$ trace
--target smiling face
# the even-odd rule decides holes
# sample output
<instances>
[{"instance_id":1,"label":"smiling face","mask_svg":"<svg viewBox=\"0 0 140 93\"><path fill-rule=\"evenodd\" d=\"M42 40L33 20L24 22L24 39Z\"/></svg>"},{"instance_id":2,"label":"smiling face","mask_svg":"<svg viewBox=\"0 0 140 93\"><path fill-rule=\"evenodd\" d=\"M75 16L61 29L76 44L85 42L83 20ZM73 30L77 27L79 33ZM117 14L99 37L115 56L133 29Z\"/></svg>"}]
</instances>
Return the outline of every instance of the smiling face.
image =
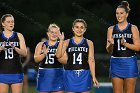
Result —
<instances>
[{"instance_id":1,"label":"smiling face","mask_svg":"<svg viewBox=\"0 0 140 93\"><path fill-rule=\"evenodd\" d=\"M59 35L60 35L60 32L59 27L55 26L51 26L53 27L50 27L47 33L49 40L54 41L56 41L57 40Z\"/></svg>"},{"instance_id":2,"label":"smiling face","mask_svg":"<svg viewBox=\"0 0 140 93\"><path fill-rule=\"evenodd\" d=\"M124 8L117 8L116 11L116 17L119 23L123 23L123 22L127 21L128 14L125 10Z\"/></svg>"},{"instance_id":3,"label":"smiling face","mask_svg":"<svg viewBox=\"0 0 140 93\"><path fill-rule=\"evenodd\" d=\"M72 29L74 33L74 35L79 37L83 36L85 31L86 31L86 27L85 27L84 23L80 22L76 22L73 27Z\"/></svg>"},{"instance_id":4,"label":"smiling face","mask_svg":"<svg viewBox=\"0 0 140 93\"><path fill-rule=\"evenodd\" d=\"M12 17L8 16L10 17L5 17L5 20L3 20L2 25L4 29L5 30L12 31L14 27L14 18L11 16Z\"/></svg>"}]
</instances>

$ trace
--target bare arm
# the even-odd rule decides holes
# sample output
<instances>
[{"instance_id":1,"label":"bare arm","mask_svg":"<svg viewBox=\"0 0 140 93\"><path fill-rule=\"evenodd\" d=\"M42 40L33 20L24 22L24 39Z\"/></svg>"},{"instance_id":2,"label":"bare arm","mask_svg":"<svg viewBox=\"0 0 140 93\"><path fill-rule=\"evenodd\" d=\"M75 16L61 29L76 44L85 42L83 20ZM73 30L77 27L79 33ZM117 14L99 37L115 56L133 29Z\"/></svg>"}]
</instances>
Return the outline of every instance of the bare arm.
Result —
<instances>
[{"instance_id":1,"label":"bare arm","mask_svg":"<svg viewBox=\"0 0 140 93\"><path fill-rule=\"evenodd\" d=\"M64 41L62 40L61 39L57 48L56 55L56 56L58 59L62 57L62 53L63 45Z\"/></svg>"},{"instance_id":2,"label":"bare arm","mask_svg":"<svg viewBox=\"0 0 140 93\"><path fill-rule=\"evenodd\" d=\"M112 53L114 45L114 39L112 38L113 26L112 26L110 27L109 27L107 32L107 36L106 49L108 53Z\"/></svg>"},{"instance_id":3,"label":"bare arm","mask_svg":"<svg viewBox=\"0 0 140 93\"><path fill-rule=\"evenodd\" d=\"M31 56L30 48L28 46L27 49L27 55L25 60L23 64L22 65L23 67L27 65L29 63Z\"/></svg>"},{"instance_id":4,"label":"bare arm","mask_svg":"<svg viewBox=\"0 0 140 93\"><path fill-rule=\"evenodd\" d=\"M48 52L48 49L45 48L47 46L44 46L42 48L43 42L40 42L37 45L35 49L35 53L34 53L34 59L37 64L39 62L42 61L46 56ZM43 48L43 49L42 49Z\"/></svg>"},{"instance_id":5,"label":"bare arm","mask_svg":"<svg viewBox=\"0 0 140 93\"><path fill-rule=\"evenodd\" d=\"M121 44L128 48L135 51L139 51L140 49L140 43L139 32L137 26L133 25L132 26L132 34L133 40L133 44L127 43L128 42L124 42Z\"/></svg>"},{"instance_id":6,"label":"bare arm","mask_svg":"<svg viewBox=\"0 0 140 93\"><path fill-rule=\"evenodd\" d=\"M66 64L67 62L68 56L67 58L67 53L65 52L63 56L57 60L62 64Z\"/></svg>"},{"instance_id":7,"label":"bare arm","mask_svg":"<svg viewBox=\"0 0 140 93\"><path fill-rule=\"evenodd\" d=\"M63 31L61 35L61 32L59 36L60 41L56 52L56 57L57 57L59 62L63 64L66 64L67 62L67 58L68 60L66 50L67 46L66 48L67 44L67 41L64 41L64 35Z\"/></svg>"},{"instance_id":8,"label":"bare arm","mask_svg":"<svg viewBox=\"0 0 140 93\"><path fill-rule=\"evenodd\" d=\"M20 33L18 33L19 40L20 48L19 48L15 46L13 46L13 47L16 52L24 57L28 56L27 55L27 51L25 41L23 35Z\"/></svg>"},{"instance_id":9,"label":"bare arm","mask_svg":"<svg viewBox=\"0 0 140 93\"><path fill-rule=\"evenodd\" d=\"M5 47L4 42L0 47L0 52L5 50Z\"/></svg>"},{"instance_id":10,"label":"bare arm","mask_svg":"<svg viewBox=\"0 0 140 93\"><path fill-rule=\"evenodd\" d=\"M60 59L63 59L63 54L66 58L66 54L64 54L66 50L67 46L66 48L67 44L67 39L65 42L64 40L64 35L63 31L61 35L61 32L59 36L60 41L56 52L56 57L62 61L59 62L63 61ZM65 60L65 59L64 58L64 60Z\"/></svg>"},{"instance_id":11,"label":"bare arm","mask_svg":"<svg viewBox=\"0 0 140 93\"><path fill-rule=\"evenodd\" d=\"M62 57L66 51L68 44L68 40L64 40L66 41L60 41L56 52L56 56L58 59Z\"/></svg>"},{"instance_id":12,"label":"bare arm","mask_svg":"<svg viewBox=\"0 0 140 93\"><path fill-rule=\"evenodd\" d=\"M99 84L96 78L95 71L95 64L94 53L94 49L93 42L89 40L88 41L89 48L88 61L91 73L93 78L93 83L94 81L95 86L99 87Z\"/></svg>"}]
</instances>

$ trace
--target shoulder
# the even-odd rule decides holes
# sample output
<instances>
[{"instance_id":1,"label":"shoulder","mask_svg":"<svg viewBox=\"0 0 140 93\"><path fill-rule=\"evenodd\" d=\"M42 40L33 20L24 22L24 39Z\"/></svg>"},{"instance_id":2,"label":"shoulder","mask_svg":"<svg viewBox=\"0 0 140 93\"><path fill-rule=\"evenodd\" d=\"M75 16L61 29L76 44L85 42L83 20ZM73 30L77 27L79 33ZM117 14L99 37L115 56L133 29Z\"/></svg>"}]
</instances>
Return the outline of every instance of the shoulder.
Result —
<instances>
[{"instance_id":1,"label":"shoulder","mask_svg":"<svg viewBox=\"0 0 140 93\"><path fill-rule=\"evenodd\" d=\"M15 34L22 43L25 39L24 38L24 37L21 33L17 32L15 32Z\"/></svg>"},{"instance_id":2,"label":"shoulder","mask_svg":"<svg viewBox=\"0 0 140 93\"><path fill-rule=\"evenodd\" d=\"M110 26L107 31L107 36L111 36L112 32L113 34L114 25L112 26Z\"/></svg>"},{"instance_id":3,"label":"shoulder","mask_svg":"<svg viewBox=\"0 0 140 93\"><path fill-rule=\"evenodd\" d=\"M92 41L87 39L87 42L89 46L93 46L93 42Z\"/></svg>"},{"instance_id":4,"label":"shoulder","mask_svg":"<svg viewBox=\"0 0 140 93\"><path fill-rule=\"evenodd\" d=\"M64 41L64 44L68 45L70 41L70 39L68 39Z\"/></svg>"},{"instance_id":5,"label":"shoulder","mask_svg":"<svg viewBox=\"0 0 140 93\"><path fill-rule=\"evenodd\" d=\"M114 25L109 27L108 26L108 31L113 31Z\"/></svg>"},{"instance_id":6,"label":"shoulder","mask_svg":"<svg viewBox=\"0 0 140 93\"><path fill-rule=\"evenodd\" d=\"M23 35L21 33L17 32L14 32L18 34L16 35L20 38L23 38Z\"/></svg>"},{"instance_id":7,"label":"shoulder","mask_svg":"<svg viewBox=\"0 0 140 93\"><path fill-rule=\"evenodd\" d=\"M22 34L18 32L14 32L17 33L18 36L22 35Z\"/></svg>"},{"instance_id":8,"label":"shoulder","mask_svg":"<svg viewBox=\"0 0 140 93\"><path fill-rule=\"evenodd\" d=\"M41 46L45 43L43 42L39 42L37 45L37 47Z\"/></svg>"},{"instance_id":9,"label":"shoulder","mask_svg":"<svg viewBox=\"0 0 140 93\"><path fill-rule=\"evenodd\" d=\"M131 30L133 34L139 34L139 31L136 25L134 25L130 24L132 25Z\"/></svg>"},{"instance_id":10,"label":"shoulder","mask_svg":"<svg viewBox=\"0 0 140 93\"><path fill-rule=\"evenodd\" d=\"M132 24L132 30L138 30L137 26Z\"/></svg>"}]
</instances>

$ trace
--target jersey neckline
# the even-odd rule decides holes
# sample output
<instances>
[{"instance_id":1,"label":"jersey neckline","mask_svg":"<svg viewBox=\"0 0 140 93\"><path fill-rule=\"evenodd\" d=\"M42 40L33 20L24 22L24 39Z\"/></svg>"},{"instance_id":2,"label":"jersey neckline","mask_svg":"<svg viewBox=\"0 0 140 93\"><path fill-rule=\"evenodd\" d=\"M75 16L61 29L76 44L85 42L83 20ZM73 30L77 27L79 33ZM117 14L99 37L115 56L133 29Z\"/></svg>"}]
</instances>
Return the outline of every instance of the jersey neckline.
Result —
<instances>
[{"instance_id":1,"label":"jersey neckline","mask_svg":"<svg viewBox=\"0 0 140 93\"><path fill-rule=\"evenodd\" d=\"M117 23L116 26L116 27L119 32L122 32L126 30L126 28L127 30L130 24L129 22L126 27L123 29L121 31L119 27Z\"/></svg>"},{"instance_id":2,"label":"jersey neckline","mask_svg":"<svg viewBox=\"0 0 140 93\"><path fill-rule=\"evenodd\" d=\"M84 42L84 38L82 38L81 42L77 44L76 42L75 44L74 38L73 36L72 41L72 43L75 45L79 45L83 43Z\"/></svg>"},{"instance_id":3,"label":"jersey neckline","mask_svg":"<svg viewBox=\"0 0 140 93\"><path fill-rule=\"evenodd\" d=\"M12 31L12 34L9 38L5 36L3 32L2 33L2 37L6 39L7 40L8 40L14 37L14 31Z\"/></svg>"}]
</instances>

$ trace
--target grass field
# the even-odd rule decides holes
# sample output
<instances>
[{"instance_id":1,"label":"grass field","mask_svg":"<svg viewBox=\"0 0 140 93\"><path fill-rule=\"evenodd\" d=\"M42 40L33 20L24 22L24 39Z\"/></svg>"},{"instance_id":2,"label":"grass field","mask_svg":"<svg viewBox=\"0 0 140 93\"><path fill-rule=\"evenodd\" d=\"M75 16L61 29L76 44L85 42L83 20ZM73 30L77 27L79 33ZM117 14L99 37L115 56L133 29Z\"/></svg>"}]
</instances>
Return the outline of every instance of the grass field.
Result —
<instances>
[{"instance_id":1,"label":"grass field","mask_svg":"<svg viewBox=\"0 0 140 93\"><path fill-rule=\"evenodd\" d=\"M36 86L29 86L29 93L38 93L36 90Z\"/></svg>"}]
</instances>

